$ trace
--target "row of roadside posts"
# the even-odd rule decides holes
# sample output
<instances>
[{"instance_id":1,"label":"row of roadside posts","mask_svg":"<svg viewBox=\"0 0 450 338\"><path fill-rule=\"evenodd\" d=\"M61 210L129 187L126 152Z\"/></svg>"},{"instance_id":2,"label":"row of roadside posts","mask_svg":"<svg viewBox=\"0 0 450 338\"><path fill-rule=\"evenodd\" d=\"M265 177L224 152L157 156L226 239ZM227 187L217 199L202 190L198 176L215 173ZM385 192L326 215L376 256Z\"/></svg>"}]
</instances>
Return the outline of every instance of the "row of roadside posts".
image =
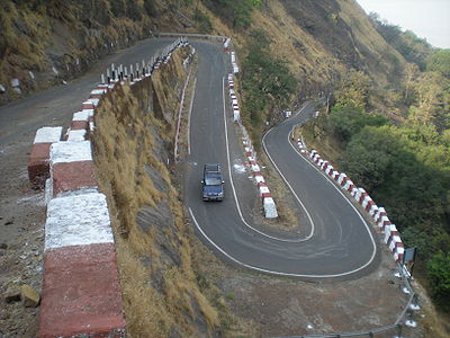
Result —
<instances>
[{"instance_id":1,"label":"row of roadside posts","mask_svg":"<svg viewBox=\"0 0 450 338\"><path fill-rule=\"evenodd\" d=\"M179 46L188 44L188 40L181 36L172 43L164 48L159 56L153 56L147 63L143 59L141 63L130 64L128 67L121 64L117 66L113 63L110 68L106 68L106 74L101 74L101 83L111 84L112 83L126 81L133 82L139 79L150 75L163 64L166 64L170 60L172 52Z\"/></svg>"}]
</instances>

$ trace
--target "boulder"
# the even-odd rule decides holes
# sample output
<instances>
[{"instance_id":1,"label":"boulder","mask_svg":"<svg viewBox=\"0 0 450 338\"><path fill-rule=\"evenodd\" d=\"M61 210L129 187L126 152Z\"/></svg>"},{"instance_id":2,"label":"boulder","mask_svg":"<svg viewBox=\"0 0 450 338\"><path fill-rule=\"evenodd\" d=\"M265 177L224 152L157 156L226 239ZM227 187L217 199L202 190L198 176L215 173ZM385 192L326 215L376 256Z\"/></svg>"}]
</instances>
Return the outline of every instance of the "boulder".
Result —
<instances>
[{"instance_id":1,"label":"boulder","mask_svg":"<svg viewBox=\"0 0 450 338\"><path fill-rule=\"evenodd\" d=\"M23 303L25 307L37 307L39 304L40 300L40 296L38 292L30 286L25 284L21 287L21 291L20 296Z\"/></svg>"}]
</instances>

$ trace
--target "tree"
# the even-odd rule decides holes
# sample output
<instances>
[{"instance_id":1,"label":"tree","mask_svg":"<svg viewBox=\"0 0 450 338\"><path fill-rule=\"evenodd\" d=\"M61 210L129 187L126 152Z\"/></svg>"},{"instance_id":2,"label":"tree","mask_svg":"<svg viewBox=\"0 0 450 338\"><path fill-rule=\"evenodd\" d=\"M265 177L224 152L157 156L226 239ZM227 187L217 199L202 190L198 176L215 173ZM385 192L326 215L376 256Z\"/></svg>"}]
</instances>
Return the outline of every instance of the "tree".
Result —
<instances>
[{"instance_id":1,"label":"tree","mask_svg":"<svg viewBox=\"0 0 450 338\"><path fill-rule=\"evenodd\" d=\"M445 76L445 77L450 78L450 49L440 49L435 52L428 58L427 63L426 69L429 71L435 71L440 73Z\"/></svg>"},{"instance_id":2,"label":"tree","mask_svg":"<svg viewBox=\"0 0 450 338\"><path fill-rule=\"evenodd\" d=\"M361 107L356 107L351 104L345 105L336 104L332 109L328 122L328 126L338 139L345 143L349 142L353 136L357 134L366 126L382 126L388 123L388 119L380 115L372 115L365 113Z\"/></svg>"},{"instance_id":3,"label":"tree","mask_svg":"<svg viewBox=\"0 0 450 338\"><path fill-rule=\"evenodd\" d=\"M430 281L430 285L432 290L433 298L439 302L443 306L445 310L450 311L450 252L445 253L441 251L432 257L429 261L427 265L428 274Z\"/></svg>"}]
</instances>

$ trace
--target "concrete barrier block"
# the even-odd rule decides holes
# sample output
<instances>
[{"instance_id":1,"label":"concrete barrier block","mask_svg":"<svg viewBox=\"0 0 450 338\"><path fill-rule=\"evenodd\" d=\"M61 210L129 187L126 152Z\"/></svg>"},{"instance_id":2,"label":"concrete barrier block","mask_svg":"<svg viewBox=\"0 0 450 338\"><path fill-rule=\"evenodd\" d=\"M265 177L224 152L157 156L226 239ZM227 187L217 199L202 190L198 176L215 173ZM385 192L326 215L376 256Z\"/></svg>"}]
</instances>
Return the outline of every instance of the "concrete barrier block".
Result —
<instances>
[{"instance_id":1,"label":"concrete barrier block","mask_svg":"<svg viewBox=\"0 0 450 338\"><path fill-rule=\"evenodd\" d=\"M95 175L95 167L93 161L76 161L78 162L61 163L57 163L52 166L52 176L51 176L53 187L53 196L56 197L61 194L65 194L79 190L89 188L93 189L99 187Z\"/></svg>"},{"instance_id":2,"label":"concrete barrier block","mask_svg":"<svg viewBox=\"0 0 450 338\"><path fill-rule=\"evenodd\" d=\"M107 91L107 90L103 88L98 88L97 86L97 88L91 91L89 97L89 99L101 99L101 98Z\"/></svg>"},{"instance_id":3,"label":"concrete barrier block","mask_svg":"<svg viewBox=\"0 0 450 338\"><path fill-rule=\"evenodd\" d=\"M380 206L379 211L376 216L375 221L377 224L380 221L383 216L387 216L387 213L384 207L381 207Z\"/></svg>"},{"instance_id":4,"label":"concrete barrier block","mask_svg":"<svg viewBox=\"0 0 450 338\"><path fill-rule=\"evenodd\" d=\"M79 130L71 130L69 131L67 141L72 142L78 142L85 141L87 138L87 131L83 129Z\"/></svg>"},{"instance_id":5,"label":"concrete barrier block","mask_svg":"<svg viewBox=\"0 0 450 338\"><path fill-rule=\"evenodd\" d=\"M252 172L260 172L261 170L259 165L257 164L252 164L251 167Z\"/></svg>"},{"instance_id":6,"label":"concrete barrier block","mask_svg":"<svg viewBox=\"0 0 450 338\"><path fill-rule=\"evenodd\" d=\"M39 189L44 187L45 181L50 175L49 158L51 143L37 143L33 145L31 153L29 157L27 167L29 180L34 188L38 188Z\"/></svg>"},{"instance_id":7,"label":"concrete barrier block","mask_svg":"<svg viewBox=\"0 0 450 338\"><path fill-rule=\"evenodd\" d=\"M91 104L95 107L94 108L98 106L100 99L96 98L88 98L88 100L86 101L93 103Z\"/></svg>"},{"instance_id":8,"label":"concrete barrier block","mask_svg":"<svg viewBox=\"0 0 450 338\"><path fill-rule=\"evenodd\" d=\"M381 230L381 231L385 231L386 227L387 226L392 224L387 216L382 216L380 220L378 221L378 225Z\"/></svg>"},{"instance_id":9,"label":"concrete barrier block","mask_svg":"<svg viewBox=\"0 0 450 338\"><path fill-rule=\"evenodd\" d=\"M355 193L354 196L355 200L359 203L360 203L360 201L362 194L366 193L365 189L361 188L358 188Z\"/></svg>"},{"instance_id":10,"label":"concrete barrier block","mask_svg":"<svg viewBox=\"0 0 450 338\"><path fill-rule=\"evenodd\" d=\"M92 161L91 145L90 141L74 142L60 142L52 144L50 151L50 160L52 165L59 163L63 163L83 161Z\"/></svg>"},{"instance_id":11,"label":"concrete barrier block","mask_svg":"<svg viewBox=\"0 0 450 338\"><path fill-rule=\"evenodd\" d=\"M340 186L344 186L347 180L347 175L345 173L341 173L338 178L338 183Z\"/></svg>"},{"instance_id":12,"label":"concrete barrier block","mask_svg":"<svg viewBox=\"0 0 450 338\"><path fill-rule=\"evenodd\" d=\"M391 235L388 241L388 246L392 253L395 253L395 250L398 244L401 243L402 243L402 241L398 232L394 232L396 233L391 233Z\"/></svg>"},{"instance_id":13,"label":"concrete barrier block","mask_svg":"<svg viewBox=\"0 0 450 338\"><path fill-rule=\"evenodd\" d=\"M393 241L394 243L396 239L397 240L401 241L400 236L398 231L390 231L390 235L385 237L385 242L390 250L391 250L392 252L395 247L395 242L393 245L392 250L390 246Z\"/></svg>"},{"instance_id":14,"label":"concrete barrier block","mask_svg":"<svg viewBox=\"0 0 450 338\"><path fill-rule=\"evenodd\" d=\"M71 130L88 130L89 128L89 122L87 121L72 121L70 127Z\"/></svg>"},{"instance_id":15,"label":"concrete barrier block","mask_svg":"<svg viewBox=\"0 0 450 338\"><path fill-rule=\"evenodd\" d=\"M272 197L271 197L264 198L263 203L263 205L265 218L272 219L277 218L278 216L277 209L274 201Z\"/></svg>"},{"instance_id":16,"label":"concrete barrier block","mask_svg":"<svg viewBox=\"0 0 450 338\"><path fill-rule=\"evenodd\" d=\"M364 190L366 189L360 188L359 189L359 193L358 191L357 198L359 200L357 200L360 205L362 205L363 202L366 196L368 196L368 193Z\"/></svg>"},{"instance_id":17,"label":"concrete barrier block","mask_svg":"<svg viewBox=\"0 0 450 338\"><path fill-rule=\"evenodd\" d=\"M92 109L84 109L82 110L77 112L73 114L72 121L82 121L86 122L88 121L91 114L92 114L94 110Z\"/></svg>"},{"instance_id":18,"label":"concrete barrier block","mask_svg":"<svg viewBox=\"0 0 450 338\"><path fill-rule=\"evenodd\" d=\"M91 110L95 109L95 107L93 103L94 102L87 100L89 101L84 101L82 104L82 110L89 109L93 109Z\"/></svg>"},{"instance_id":19,"label":"concrete barrier block","mask_svg":"<svg viewBox=\"0 0 450 338\"><path fill-rule=\"evenodd\" d=\"M397 233L398 231L395 224L391 224L389 221L389 224L385 225L384 230L385 235L384 236L384 240L386 244L389 240L389 239L393 233ZM385 215L384 217L386 217Z\"/></svg>"},{"instance_id":20,"label":"concrete barrier block","mask_svg":"<svg viewBox=\"0 0 450 338\"><path fill-rule=\"evenodd\" d=\"M374 215L374 220L377 224L381 218L382 217L387 215L386 211L384 207L379 207L378 212L378 213Z\"/></svg>"},{"instance_id":21,"label":"concrete barrier block","mask_svg":"<svg viewBox=\"0 0 450 338\"><path fill-rule=\"evenodd\" d=\"M394 254L394 258L396 262L403 262L403 259L405 250L404 245L403 243L399 243L396 248Z\"/></svg>"},{"instance_id":22,"label":"concrete barrier block","mask_svg":"<svg viewBox=\"0 0 450 338\"><path fill-rule=\"evenodd\" d=\"M337 181L337 180L339 176L339 172L335 170L334 169L331 173L330 177L334 179L333 180Z\"/></svg>"},{"instance_id":23,"label":"concrete barrier block","mask_svg":"<svg viewBox=\"0 0 450 338\"><path fill-rule=\"evenodd\" d=\"M45 250L77 245L86 245L102 243L114 243L109 214L105 195L97 192L55 198L50 201L47 208L47 218L45 226Z\"/></svg>"},{"instance_id":24,"label":"concrete barrier block","mask_svg":"<svg viewBox=\"0 0 450 338\"><path fill-rule=\"evenodd\" d=\"M104 243L80 246L72 246L46 251L44 261L44 277L40 310L40 325L38 337L42 338L59 337L126 337L126 324L123 313L123 308L114 247L114 243Z\"/></svg>"},{"instance_id":25,"label":"concrete barrier block","mask_svg":"<svg viewBox=\"0 0 450 338\"><path fill-rule=\"evenodd\" d=\"M348 178L345 184L344 183L343 189L349 192L350 192L354 189L354 185L352 181L349 179Z\"/></svg>"},{"instance_id":26,"label":"concrete barrier block","mask_svg":"<svg viewBox=\"0 0 450 338\"><path fill-rule=\"evenodd\" d=\"M255 180L257 184L264 183L265 183L265 180L263 176L259 173L259 174L254 176Z\"/></svg>"},{"instance_id":27,"label":"concrete barrier block","mask_svg":"<svg viewBox=\"0 0 450 338\"><path fill-rule=\"evenodd\" d=\"M263 197L264 194L269 194L270 196L270 191L267 185L260 185L259 187L259 191L260 197Z\"/></svg>"},{"instance_id":28,"label":"concrete barrier block","mask_svg":"<svg viewBox=\"0 0 450 338\"><path fill-rule=\"evenodd\" d=\"M376 216L378 213L379 209L377 205L373 204L374 205L371 205L369 212L370 216L375 220Z\"/></svg>"},{"instance_id":29,"label":"concrete barrier block","mask_svg":"<svg viewBox=\"0 0 450 338\"><path fill-rule=\"evenodd\" d=\"M50 156L50 148L52 143L61 141L63 128L61 127L44 127L37 130L31 152L27 163L28 177L33 187L41 189L44 188L46 179L50 178L50 168L49 164Z\"/></svg>"},{"instance_id":30,"label":"concrete barrier block","mask_svg":"<svg viewBox=\"0 0 450 338\"><path fill-rule=\"evenodd\" d=\"M63 128L59 126L57 127L43 127L37 130L34 141L34 144L39 143L52 143L57 142L61 140Z\"/></svg>"}]
</instances>

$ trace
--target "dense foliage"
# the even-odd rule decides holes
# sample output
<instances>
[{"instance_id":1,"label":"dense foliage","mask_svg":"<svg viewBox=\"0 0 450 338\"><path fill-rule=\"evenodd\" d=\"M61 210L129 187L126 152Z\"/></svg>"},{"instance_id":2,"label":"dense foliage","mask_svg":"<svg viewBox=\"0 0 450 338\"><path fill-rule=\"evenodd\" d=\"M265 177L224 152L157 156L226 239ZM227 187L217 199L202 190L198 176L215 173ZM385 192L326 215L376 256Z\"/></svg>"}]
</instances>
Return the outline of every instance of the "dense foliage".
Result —
<instances>
[{"instance_id":1,"label":"dense foliage","mask_svg":"<svg viewBox=\"0 0 450 338\"><path fill-rule=\"evenodd\" d=\"M447 73L450 69L450 59L445 51L438 51L427 60L426 68L431 72L420 72L417 68L409 84L405 85L404 102L408 106L404 122L393 124L383 117L366 113L364 108L367 98L364 83L345 80L340 84L335 105L327 119L325 127L342 146L341 168L359 185L368 190L377 203L385 206L391 219L401 231L403 239L408 247L417 247L420 260L424 262L432 294L445 310L450 310L450 218L450 139L449 118L450 84Z\"/></svg>"},{"instance_id":2,"label":"dense foliage","mask_svg":"<svg viewBox=\"0 0 450 338\"><path fill-rule=\"evenodd\" d=\"M268 110L279 110L286 107L297 86L297 82L295 78L291 73L287 65L287 61L272 57L268 49L269 41L262 31L253 31L251 34L251 41L248 55L243 63L242 78L242 85L243 91L242 95L244 106L244 118L251 130L257 133L262 128L264 120L267 115Z\"/></svg>"},{"instance_id":3,"label":"dense foliage","mask_svg":"<svg viewBox=\"0 0 450 338\"><path fill-rule=\"evenodd\" d=\"M443 49L437 51L430 56L427 63L427 70L430 71L435 71L440 73L444 76L448 78L450 78L450 49Z\"/></svg>"}]
</instances>

